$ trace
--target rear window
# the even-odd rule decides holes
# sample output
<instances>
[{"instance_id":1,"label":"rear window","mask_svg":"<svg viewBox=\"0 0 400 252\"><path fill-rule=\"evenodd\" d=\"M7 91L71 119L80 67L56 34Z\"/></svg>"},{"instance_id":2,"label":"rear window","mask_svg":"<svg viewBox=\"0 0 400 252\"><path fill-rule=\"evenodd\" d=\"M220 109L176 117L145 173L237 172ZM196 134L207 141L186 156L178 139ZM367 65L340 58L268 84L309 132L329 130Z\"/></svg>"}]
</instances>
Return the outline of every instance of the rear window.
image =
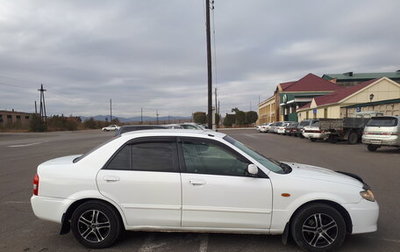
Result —
<instances>
[{"instance_id":1,"label":"rear window","mask_svg":"<svg viewBox=\"0 0 400 252\"><path fill-rule=\"evenodd\" d=\"M390 127L397 126L398 122L398 119L393 117L377 117L370 119L367 124L367 126L388 127Z\"/></svg>"},{"instance_id":2,"label":"rear window","mask_svg":"<svg viewBox=\"0 0 400 252\"><path fill-rule=\"evenodd\" d=\"M310 121L302 121L300 124L300 126L306 126L310 124Z\"/></svg>"}]
</instances>

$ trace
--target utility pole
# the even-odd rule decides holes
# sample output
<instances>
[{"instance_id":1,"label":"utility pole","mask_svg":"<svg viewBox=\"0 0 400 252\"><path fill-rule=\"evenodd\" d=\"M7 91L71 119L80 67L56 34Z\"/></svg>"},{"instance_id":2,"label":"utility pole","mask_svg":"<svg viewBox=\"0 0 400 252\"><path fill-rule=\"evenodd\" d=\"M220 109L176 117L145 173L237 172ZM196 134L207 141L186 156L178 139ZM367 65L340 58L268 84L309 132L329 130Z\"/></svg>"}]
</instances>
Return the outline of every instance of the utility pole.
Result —
<instances>
[{"instance_id":1,"label":"utility pole","mask_svg":"<svg viewBox=\"0 0 400 252\"><path fill-rule=\"evenodd\" d=\"M141 108L141 124L143 124L143 108Z\"/></svg>"},{"instance_id":2,"label":"utility pole","mask_svg":"<svg viewBox=\"0 0 400 252\"><path fill-rule=\"evenodd\" d=\"M112 99L110 99L110 124L112 120Z\"/></svg>"},{"instance_id":3,"label":"utility pole","mask_svg":"<svg viewBox=\"0 0 400 252\"><path fill-rule=\"evenodd\" d=\"M215 88L215 109L214 118L215 126L216 130L218 128L218 124L216 118L217 120L218 109L218 105L217 107L218 103L217 92L217 88Z\"/></svg>"},{"instance_id":4,"label":"utility pole","mask_svg":"<svg viewBox=\"0 0 400 252\"><path fill-rule=\"evenodd\" d=\"M47 90L43 88L43 84L41 84L41 88L37 90L40 91L40 119L44 122L46 122L47 118L46 107L45 101L44 92L47 91Z\"/></svg>"},{"instance_id":5,"label":"utility pole","mask_svg":"<svg viewBox=\"0 0 400 252\"><path fill-rule=\"evenodd\" d=\"M34 103L35 109L35 114L37 114L37 101L35 99Z\"/></svg>"},{"instance_id":6,"label":"utility pole","mask_svg":"<svg viewBox=\"0 0 400 252\"><path fill-rule=\"evenodd\" d=\"M157 126L159 123L159 117L158 110L156 110L156 118Z\"/></svg>"},{"instance_id":7,"label":"utility pole","mask_svg":"<svg viewBox=\"0 0 400 252\"><path fill-rule=\"evenodd\" d=\"M210 0L205 0L206 2L206 31L207 51L207 62L208 82L208 128L212 130L212 63L211 44L210 23Z\"/></svg>"}]
</instances>

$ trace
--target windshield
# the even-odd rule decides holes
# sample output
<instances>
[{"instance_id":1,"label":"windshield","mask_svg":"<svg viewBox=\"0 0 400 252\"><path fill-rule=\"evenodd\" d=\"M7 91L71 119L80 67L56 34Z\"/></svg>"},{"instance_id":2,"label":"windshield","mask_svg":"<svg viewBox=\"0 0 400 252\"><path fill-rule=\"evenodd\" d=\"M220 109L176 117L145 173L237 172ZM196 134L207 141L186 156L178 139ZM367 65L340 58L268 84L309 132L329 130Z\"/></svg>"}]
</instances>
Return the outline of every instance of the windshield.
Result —
<instances>
[{"instance_id":1,"label":"windshield","mask_svg":"<svg viewBox=\"0 0 400 252\"><path fill-rule=\"evenodd\" d=\"M383 126L390 127L397 126L398 121L397 118L391 117L377 117L370 119L367 124L367 126L375 126L379 127Z\"/></svg>"},{"instance_id":2,"label":"windshield","mask_svg":"<svg viewBox=\"0 0 400 252\"><path fill-rule=\"evenodd\" d=\"M300 124L300 126L306 126L310 124L310 121L302 121Z\"/></svg>"},{"instance_id":3,"label":"windshield","mask_svg":"<svg viewBox=\"0 0 400 252\"><path fill-rule=\"evenodd\" d=\"M223 139L230 143L244 152L260 163L265 167L270 170L274 172L282 174L287 173L285 170L287 168L286 165L275 160L265 157L261 154L251 149L245 145L240 142L229 136L225 136Z\"/></svg>"}]
</instances>

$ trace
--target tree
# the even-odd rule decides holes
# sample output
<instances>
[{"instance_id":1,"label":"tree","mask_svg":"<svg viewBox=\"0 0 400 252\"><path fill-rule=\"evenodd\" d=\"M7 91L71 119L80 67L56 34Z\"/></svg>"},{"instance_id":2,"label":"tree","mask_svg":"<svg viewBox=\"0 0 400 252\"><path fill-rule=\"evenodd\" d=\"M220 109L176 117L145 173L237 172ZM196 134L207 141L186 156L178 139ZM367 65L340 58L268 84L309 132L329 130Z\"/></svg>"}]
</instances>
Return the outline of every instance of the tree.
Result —
<instances>
[{"instance_id":1,"label":"tree","mask_svg":"<svg viewBox=\"0 0 400 252\"><path fill-rule=\"evenodd\" d=\"M90 118L84 121L84 123L83 123L85 128L91 129L95 129L97 128L97 124L93 117L90 117Z\"/></svg>"},{"instance_id":2,"label":"tree","mask_svg":"<svg viewBox=\"0 0 400 252\"><path fill-rule=\"evenodd\" d=\"M223 121L223 125L226 127L232 127L232 126L235 122L235 114L226 114L226 115Z\"/></svg>"},{"instance_id":3,"label":"tree","mask_svg":"<svg viewBox=\"0 0 400 252\"><path fill-rule=\"evenodd\" d=\"M237 125L245 125L246 123L246 116L245 112L241 111L237 111L235 114L235 120L236 118L235 123Z\"/></svg>"},{"instance_id":4,"label":"tree","mask_svg":"<svg viewBox=\"0 0 400 252\"><path fill-rule=\"evenodd\" d=\"M207 121L207 117L205 112L197 112L193 113L193 121L198 124L205 124Z\"/></svg>"},{"instance_id":5,"label":"tree","mask_svg":"<svg viewBox=\"0 0 400 252\"><path fill-rule=\"evenodd\" d=\"M34 132L43 132L47 130L47 128L46 123L42 120L38 114L32 114L32 117L30 123L30 130Z\"/></svg>"},{"instance_id":6,"label":"tree","mask_svg":"<svg viewBox=\"0 0 400 252\"><path fill-rule=\"evenodd\" d=\"M246 124L252 124L256 122L258 118L258 116L257 112L253 111L249 111L245 113L246 117L245 115L246 119Z\"/></svg>"}]
</instances>

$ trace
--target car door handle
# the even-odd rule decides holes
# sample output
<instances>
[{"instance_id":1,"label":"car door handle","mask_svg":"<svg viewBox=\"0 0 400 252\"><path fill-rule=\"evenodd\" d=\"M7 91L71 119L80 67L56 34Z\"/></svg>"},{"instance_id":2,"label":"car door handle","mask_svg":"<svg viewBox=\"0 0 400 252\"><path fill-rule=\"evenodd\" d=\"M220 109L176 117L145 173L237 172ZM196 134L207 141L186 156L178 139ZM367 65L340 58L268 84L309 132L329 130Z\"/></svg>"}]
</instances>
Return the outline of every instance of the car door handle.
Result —
<instances>
[{"instance_id":1,"label":"car door handle","mask_svg":"<svg viewBox=\"0 0 400 252\"><path fill-rule=\"evenodd\" d=\"M120 180L120 178L116 176L111 176L107 175L109 176L104 176L103 179L104 180L107 182L116 182Z\"/></svg>"},{"instance_id":2,"label":"car door handle","mask_svg":"<svg viewBox=\"0 0 400 252\"><path fill-rule=\"evenodd\" d=\"M202 180L189 180L189 184L190 183L194 186L202 185L206 184L206 182Z\"/></svg>"}]
</instances>

